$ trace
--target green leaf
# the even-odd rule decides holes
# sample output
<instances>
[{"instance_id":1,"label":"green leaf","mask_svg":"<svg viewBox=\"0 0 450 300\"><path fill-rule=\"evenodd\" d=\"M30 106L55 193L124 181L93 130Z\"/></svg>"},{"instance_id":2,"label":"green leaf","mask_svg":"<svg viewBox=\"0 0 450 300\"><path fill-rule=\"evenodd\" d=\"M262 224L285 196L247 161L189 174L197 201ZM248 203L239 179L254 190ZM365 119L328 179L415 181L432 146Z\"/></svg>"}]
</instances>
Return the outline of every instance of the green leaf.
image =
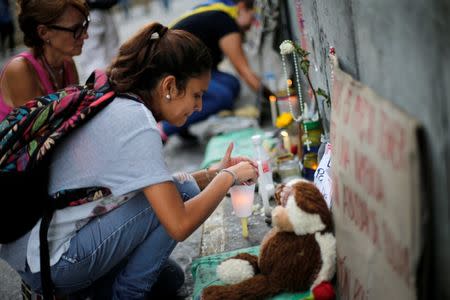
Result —
<instances>
[{"instance_id":1,"label":"green leaf","mask_svg":"<svg viewBox=\"0 0 450 300\"><path fill-rule=\"evenodd\" d=\"M317 94L317 95L321 96L325 98L325 102L329 108L330 106L331 108L331 101L330 97L325 91L320 88L318 88L316 92Z\"/></svg>"},{"instance_id":2,"label":"green leaf","mask_svg":"<svg viewBox=\"0 0 450 300\"><path fill-rule=\"evenodd\" d=\"M50 105L49 105L40 113L39 117L38 117L33 125L32 129L32 133L33 133L41 128L42 124L47 120L50 108Z\"/></svg>"},{"instance_id":3,"label":"green leaf","mask_svg":"<svg viewBox=\"0 0 450 300\"><path fill-rule=\"evenodd\" d=\"M305 59L306 59L306 58L309 54L309 52L308 52L304 49L300 47L295 48L297 49L297 51L302 58Z\"/></svg>"},{"instance_id":4,"label":"green leaf","mask_svg":"<svg viewBox=\"0 0 450 300\"><path fill-rule=\"evenodd\" d=\"M316 92L317 94L327 99L329 99L329 95L323 90L324 89L318 88Z\"/></svg>"},{"instance_id":5,"label":"green leaf","mask_svg":"<svg viewBox=\"0 0 450 300\"><path fill-rule=\"evenodd\" d=\"M28 152L29 156L32 156L36 149L38 145L38 143L34 140L29 143Z\"/></svg>"},{"instance_id":6,"label":"green leaf","mask_svg":"<svg viewBox=\"0 0 450 300\"><path fill-rule=\"evenodd\" d=\"M300 62L300 66L302 71L306 76L308 73L308 72L310 64L309 60L303 60Z\"/></svg>"}]
</instances>

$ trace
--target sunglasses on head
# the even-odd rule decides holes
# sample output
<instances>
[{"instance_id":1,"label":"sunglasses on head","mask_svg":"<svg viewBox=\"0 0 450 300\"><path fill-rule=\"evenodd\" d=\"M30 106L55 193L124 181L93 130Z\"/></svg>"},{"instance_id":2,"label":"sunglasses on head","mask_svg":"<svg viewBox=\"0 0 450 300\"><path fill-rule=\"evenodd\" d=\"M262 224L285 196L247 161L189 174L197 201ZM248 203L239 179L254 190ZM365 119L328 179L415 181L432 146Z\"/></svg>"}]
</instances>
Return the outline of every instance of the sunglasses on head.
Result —
<instances>
[{"instance_id":1,"label":"sunglasses on head","mask_svg":"<svg viewBox=\"0 0 450 300\"><path fill-rule=\"evenodd\" d=\"M72 28L63 27L58 25L47 25L47 27L53 29L63 31L70 32L73 34L73 38L75 39L79 39L87 30L89 26L90 20L89 15L82 24L79 24Z\"/></svg>"}]
</instances>

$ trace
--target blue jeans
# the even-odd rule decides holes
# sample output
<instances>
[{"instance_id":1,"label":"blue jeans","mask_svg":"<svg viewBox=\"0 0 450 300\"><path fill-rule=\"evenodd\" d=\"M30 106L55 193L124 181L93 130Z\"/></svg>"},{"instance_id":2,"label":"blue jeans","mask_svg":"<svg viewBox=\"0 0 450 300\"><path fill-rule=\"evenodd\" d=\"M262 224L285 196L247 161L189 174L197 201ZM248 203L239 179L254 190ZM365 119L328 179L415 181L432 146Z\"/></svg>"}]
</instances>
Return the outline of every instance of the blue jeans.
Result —
<instances>
[{"instance_id":1,"label":"blue jeans","mask_svg":"<svg viewBox=\"0 0 450 300\"><path fill-rule=\"evenodd\" d=\"M71 240L69 249L51 269L52 277L57 294L70 294L86 288L105 275L118 265L126 261L123 267L117 272L112 289L113 299L143 299L150 291L167 259L174 248L177 242L169 236L150 206L143 193L139 194L111 212L93 219L83 227L79 231ZM198 194L200 190L196 182L192 181L179 182L174 180L184 202ZM22 278L34 291L41 292L41 282L40 273L31 273L27 267L27 272L21 274Z\"/></svg>"},{"instance_id":2,"label":"blue jeans","mask_svg":"<svg viewBox=\"0 0 450 300\"><path fill-rule=\"evenodd\" d=\"M188 119L185 125L178 127L172 125L165 121L162 122L164 133L169 136L173 134L179 133L187 130L190 125L204 120L222 110L228 109L232 109L234 102L240 91L240 82L236 77L230 74L216 70L213 70L211 74L211 80L207 90L203 96L202 111L198 112L199 111L194 112Z\"/></svg>"}]
</instances>

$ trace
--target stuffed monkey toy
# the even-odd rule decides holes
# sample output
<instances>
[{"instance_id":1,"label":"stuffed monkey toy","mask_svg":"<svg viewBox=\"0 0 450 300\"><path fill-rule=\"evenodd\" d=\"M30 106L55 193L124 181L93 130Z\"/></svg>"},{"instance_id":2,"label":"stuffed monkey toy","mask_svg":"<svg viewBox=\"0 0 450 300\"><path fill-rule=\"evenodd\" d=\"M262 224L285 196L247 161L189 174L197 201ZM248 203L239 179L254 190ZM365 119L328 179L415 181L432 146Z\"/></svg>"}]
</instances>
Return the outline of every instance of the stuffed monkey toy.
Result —
<instances>
[{"instance_id":1,"label":"stuffed monkey toy","mask_svg":"<svg viewBox=\"0 0 450 300\"><path fill-rule=\"evenodd\" d=\"M336 249L333 231L331 214L322 195L312 182L297 179L286 184L278 187L275 194L277 205L272 212L272 220L273 228L264 236L258 257L245 253L240 254L224 261L217 268L218 278L228 285L220 286L211 286L204 289L202 295L203 300L263 299L284 292L303 292L314 288L324 282L331 280L335 272Z\"/></svg>"}]
</instances>

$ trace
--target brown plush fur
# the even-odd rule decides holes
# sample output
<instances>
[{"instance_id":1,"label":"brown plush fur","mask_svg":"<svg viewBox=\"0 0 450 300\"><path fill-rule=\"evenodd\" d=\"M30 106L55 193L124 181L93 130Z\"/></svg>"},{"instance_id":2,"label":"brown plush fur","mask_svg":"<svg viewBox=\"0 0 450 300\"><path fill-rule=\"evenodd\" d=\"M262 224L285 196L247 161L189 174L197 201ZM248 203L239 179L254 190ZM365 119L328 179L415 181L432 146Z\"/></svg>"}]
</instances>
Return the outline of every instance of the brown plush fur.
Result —
<instances>
[{"instance_id":1,"label":"brown plush fur","mask_svg":"<svg viewBox=\"0 0 450 300\"><path fill-rule=\"evenodd\" d=\"M304 211L310 214L318 214L321 218L326 227L322 232L332 232L332 219L331 214L323 197L319 190L315 186L312 188L313 183L302 181L296 183L292 186L293 188L294 197L296 201L298 206Z\"/></svg>"},{"instance_id":2,"label":"brown plush fur","mask_svg":"<svg viewBox=\"0 0 450 300\"><path fill-rule=\"evenodd\" d=\"M272 215L277 226L270 230L265 236L261 244L260 252L258 257L247 254L233 257L248 260L254 267L255 259L259 260L255 272L255 276L237 284L225 286L210 286L203 290L202 299L206 300L261 299L283 292L299 292L308 290L316 278L322 265L321 251L313 233L299 236L294 233L285 207L277 206ZM297 204L303 211L312 214L319 214L325 226L324 232L331 232L331 215L321 194L315 186L308 182L298 182L293 185L293 194ZM276 198L281 190L277 189Z\"/></svg>"},{"instance_id":3,"label":"brown plush fur","mask_svg":"<svg viewBox=\"0 0 450 300\"><path fill-rule=\"evenodd\" d=\"M292 233L286 232L278 232L266 243L261 245L259 257L259 266L261 273L267 276L272 285L279 286L282 290L291 292L308 290L312 284L321 266L321 259L319 247L315 240L314 235L310 234L299 237Z\"/></svg>"},{"instance_id":4,"label":"brown plush fur","mask_svg":"<svg viewBox=\"0 0 450 300\"><path fill-rule=\"evenodd\" d=\"M281 194L283 190L286 185L284 184L278 184L276 187L274 195L275 201L277 205L282 205L281 202Z\"/></svg>"}]
</instances>

